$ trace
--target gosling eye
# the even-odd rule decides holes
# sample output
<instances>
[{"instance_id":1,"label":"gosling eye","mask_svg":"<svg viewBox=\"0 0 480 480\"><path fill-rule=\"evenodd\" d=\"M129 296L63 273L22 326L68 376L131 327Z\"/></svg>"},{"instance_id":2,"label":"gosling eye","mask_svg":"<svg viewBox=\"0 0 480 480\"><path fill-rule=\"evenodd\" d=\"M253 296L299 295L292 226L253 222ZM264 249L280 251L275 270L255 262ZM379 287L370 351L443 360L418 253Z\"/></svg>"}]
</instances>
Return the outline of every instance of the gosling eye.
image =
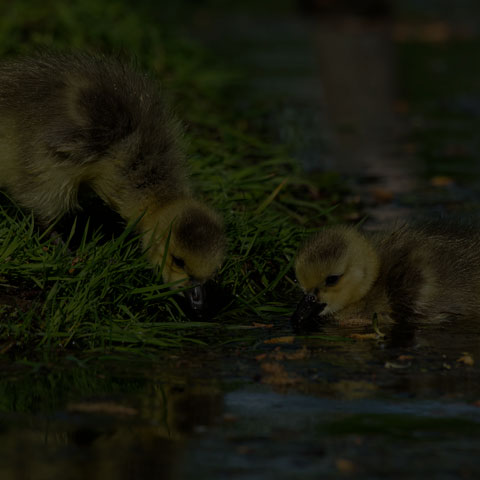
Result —
<instances>
[{"instance_id":1,"label":"gosling eye","mask_svg":"<svg viewBox=\"0 0 480 480\"><path fill-rule=\"evenodd\" d=\"M329 275L331 276L327 276L325 280L325 285L328 287L333 286L337 284L342 275Z\"/></svg>"},{"instance_id":2,"label":"gosling eye","mask_svg":"<svg viewBox=\"0 0 480 480\"><path fill-rule=\"evenodd\" d=\"M175 265L180 268L182 268L185 266L185 262L184 260L173 255L172 256L172 260L174 264Z\"/></svg>"}]
</instances>

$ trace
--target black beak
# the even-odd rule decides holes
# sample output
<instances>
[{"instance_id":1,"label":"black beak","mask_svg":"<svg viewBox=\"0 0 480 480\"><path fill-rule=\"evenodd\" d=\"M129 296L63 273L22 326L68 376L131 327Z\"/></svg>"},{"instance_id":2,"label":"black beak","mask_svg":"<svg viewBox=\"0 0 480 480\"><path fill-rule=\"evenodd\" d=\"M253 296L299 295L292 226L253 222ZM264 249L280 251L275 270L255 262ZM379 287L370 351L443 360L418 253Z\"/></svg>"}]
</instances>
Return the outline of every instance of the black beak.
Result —
<instances>
[{"instance_id":1,"label":"black beak","mask_svg":"<svg viewBox=\"0 0 480 480\"><path fill-rule=\"evenodd\" d=\"M204 309L206 300L205 288L203 284L197 284L188 289L184 291L184 294L189 303L191 308L196 312L200 312Z\"/></svg>"},{"instance_id":2,"label":"black beak","mask_svg":"<svg viewBox=\"0 0 480 480\"><path fill-rule=\"evenodd\" d=\"M319 314L323 311L326 306L326 303L319 303L314 295L306 294L300 302L297 307L295 312L291 318L292 325L295 327L301 326L304 322L309 320L313 317Z\"/></svg>"}]
</instances>

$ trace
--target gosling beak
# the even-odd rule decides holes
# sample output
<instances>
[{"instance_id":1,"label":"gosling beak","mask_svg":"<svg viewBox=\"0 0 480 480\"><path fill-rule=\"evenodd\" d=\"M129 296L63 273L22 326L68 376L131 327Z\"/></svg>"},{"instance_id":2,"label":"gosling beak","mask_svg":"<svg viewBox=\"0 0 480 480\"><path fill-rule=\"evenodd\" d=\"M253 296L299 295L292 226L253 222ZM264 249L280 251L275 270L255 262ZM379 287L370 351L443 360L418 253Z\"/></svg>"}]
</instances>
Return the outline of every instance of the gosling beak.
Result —
<instances>
[{"instance_id":1,"label":"gosling beak","mask_svg":"<svg viewBox=\"0 0 480 480\"><path fill-rule=\"evenodd\" d=\"M319 303L314 295L310 294L306 294L303 298L298 305L296 310L291 319L292 324L296 327L300 326L301 324L322 312L326 306L326 303Z\"/></svg>"},{"instance_id":2,"label":"gosling beak","mask_svg":"<svg viewBox=\"0 0 480 480\"><path fill-rule=\"evenodd\" d=\"M205 306L205 302L206 298L204 284L195 284L190 288L184 291L184 294L189 303L191 308L196 312L199 312L203 310Z\"/></svg>"}]
</instances>

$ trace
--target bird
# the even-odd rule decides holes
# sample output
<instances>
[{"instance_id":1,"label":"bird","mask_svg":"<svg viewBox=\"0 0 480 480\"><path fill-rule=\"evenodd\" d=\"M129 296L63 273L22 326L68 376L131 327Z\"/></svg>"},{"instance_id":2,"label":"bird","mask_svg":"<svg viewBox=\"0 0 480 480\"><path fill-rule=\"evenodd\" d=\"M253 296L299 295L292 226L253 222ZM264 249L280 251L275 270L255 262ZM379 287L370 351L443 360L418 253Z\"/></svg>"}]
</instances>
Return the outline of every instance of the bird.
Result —
<instances>
[{"instance_id":1,"label":"bird","mask_svg":"<svg viewBox=\"0 0 480 480\"><path fill-rule=\"evenodd\" d=\"M315 319L333 318L341 325L364 325L371 324L375 316L386 325L402 322L433 323L464 318L475 318L480 313L480 230L473 225L459 224L439 221L407 223L381 231L367 232L356 227L339 225L327 227L308 238L300 248L295 259L295 270L297 279L305 294L292 317L292 324L297 328Z\"/></svg>"},{"instance_id":2,"label":"bird","mask_svg":"<svg viewBox=\"0 0 480 480\"><path fill-rule=\"evenodd\" d=\"M81 52L60 52L45 51L0 61L0 188L21 206L32 210L39 223L46 225L78 207L78 194L80 187L87 186L106 204L120 215L127 223L136 221L149 262L157 268L163 266L162 279L176 288L184 288L186 296L194 310L201 310L205 302L204 283L215 275L223 262L226 243L225 228L221 216L193 194L182 144L183 129L164 93L153 76L140 71L133 61L114 56Z\"/></svg>"}]
</instances>

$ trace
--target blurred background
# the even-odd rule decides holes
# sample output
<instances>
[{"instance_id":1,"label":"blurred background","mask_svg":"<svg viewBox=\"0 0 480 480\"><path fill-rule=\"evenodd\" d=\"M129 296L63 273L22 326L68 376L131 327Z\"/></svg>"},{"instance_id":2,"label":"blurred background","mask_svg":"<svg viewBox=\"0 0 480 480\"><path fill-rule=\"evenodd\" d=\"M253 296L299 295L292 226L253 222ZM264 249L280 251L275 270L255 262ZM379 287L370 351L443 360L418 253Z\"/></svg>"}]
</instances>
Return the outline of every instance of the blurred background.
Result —
<instances>
[{"instance_id":1,"label":"blurred background","mask_svg":"<svg viewBox=\"0 0 480 480\"><path fill-rule=\"evenodd\" d=\"M480 6L473 0L287 0L242 1L186 0L156 2L120 0L91 1L75 0L65 4L49 0L40 3L22 0L0 5L0 50L2 55L28 51L38 46L47 46L128 52L158 72L175 94L187 121L194 123L206 112L194 116L201 92L212 91L228 83L229 93L221 98L223 109L240 112L243 121L263 130L271 141L287 144L305 172L331 171L368 184L367 203L382 204L397 203L397 207L425 202L431 207L446 191L464 205L475 197L479 144L477 132L480 108L477 53ZM416 192L433 187L428 197L416 198ZM384 211L392 217L403 214L401 209ZM187 94L192 88L197 98Z\"/></svg>"},{"instance_id":2,"label":"blurred background","mask_svg":"<svg viewBox=\"0 0 480 480\"><path fill-rule=\"evenodd\" d=\"M289 146L305 172L330 171L340 174L359 195L370 217L384 223L407 217L414 211L423 214L448 214L459 209L476 212L478 199L479 149L479 70L476 59L478 40L480 7L476 2L465 0L454 2L438 0L411 1L379 0L300 0L291 2L229 3L216 2L192 9L190 32L228 65L243 72L242 84L244 91L237 103L246 111L254 112L252 122L262 122L273 139ZM257 115L263 104L265 115Z\"/></svg>"}]
</instances>

